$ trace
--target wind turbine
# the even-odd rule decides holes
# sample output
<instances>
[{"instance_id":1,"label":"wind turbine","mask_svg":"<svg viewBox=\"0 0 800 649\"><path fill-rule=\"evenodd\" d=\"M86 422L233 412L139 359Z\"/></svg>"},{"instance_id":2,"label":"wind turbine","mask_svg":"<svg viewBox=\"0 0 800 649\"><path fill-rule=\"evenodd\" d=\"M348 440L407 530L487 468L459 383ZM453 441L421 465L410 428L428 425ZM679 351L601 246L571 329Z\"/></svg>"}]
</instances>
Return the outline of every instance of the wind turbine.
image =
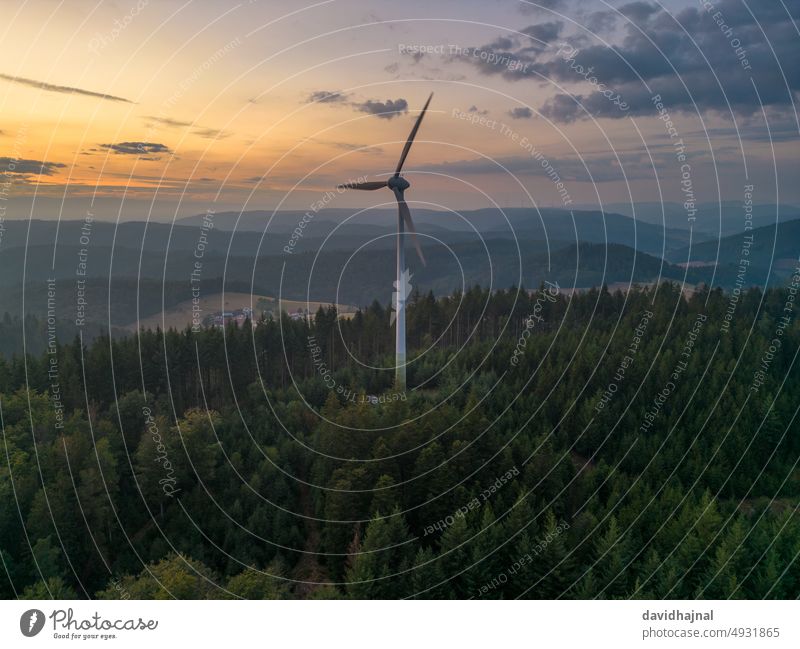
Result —
<instances>
[{"instance_id":1,"label":"wind turbine","mask_svg":"<svg viewBox=\"0 0 800 649\"><path fill-rule=\"evenodd\" d=\"M410 187L410 183L400 174L405 161L433 95L432 92L420 113L407 139L394 174L386 181L373 181L341 184L338 188L365 190L371 191L387 187L393 191L398 205L398 218L396 268L396 307L396 353L395 382L398 389L405 390L406 384L406 321L405 316L406 296L406 275L404 242L405 244L405 228L411 233L416 250L421 262L425 266L425 261L408 206L404 198L404 191Z\"/></svg>"}]
</instances>

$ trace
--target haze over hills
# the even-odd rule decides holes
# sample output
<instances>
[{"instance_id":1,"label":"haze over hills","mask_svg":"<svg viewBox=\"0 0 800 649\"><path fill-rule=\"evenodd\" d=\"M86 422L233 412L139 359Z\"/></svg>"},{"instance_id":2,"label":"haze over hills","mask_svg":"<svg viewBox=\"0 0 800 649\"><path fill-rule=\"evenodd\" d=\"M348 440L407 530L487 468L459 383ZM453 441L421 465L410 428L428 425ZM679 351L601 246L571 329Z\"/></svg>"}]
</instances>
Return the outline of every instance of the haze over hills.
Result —
<instances>
[{"instance_id":1,"label":"haze over hills","mask_svg":"<svg viewBox=\"0 0 800 649\"><path fill-rule=\"evenodd\" d=\"M538 210L526 208L481 209L457 212L448 212L414 208L414 217L420 234L427 238L441 238L447 241L459 240L458 232L495 238L534 237L544 241L551 239L581 241L618 243L661 255L664 249L668 250L688 244L689 240L687 232L638 221L622 215L597 211L573 211L549 208ZM290 234L306 218L302 240L324 239L342 224L331 239L347 235L354 228L389 239L395 230L397 217L395 209L377 209L358 212L351 209L331 208L318 212L286 211L273 213L268 211L239 212L223 212L213 215L213 227L220 230L247 230L279 234ZM182 225L201 227L207 215L198 215L177 221Z\"/></svg>"},{"instance_id":2,"label":"haze over hills","mask_svg":"<svg viewBox=\"0 0 800 649\"><path fill-rule=\"evenodd\" d=\"M718 240L694 242L692 246L674 250L666 255L669 260L676 263L689 259L700 261L717 262L721 264L730 263L737 263L742 256L741 252L745 236L753 236L753 242L749 249L749 254L767 262L771 259L791 258L796 260L800 249L800 219L755 228L745 233L741 232Z\"/></svg>"},{"instance_id":3,"label":"haze over hills","mask_svg":"<svg viewBox=\"0 0 800 649\"><path fill-rule=\"evenodd\" d=\"M737 269L737 279L748 285L763 286L767 284L776 284L788 280L798 267L800 251L800 219L761 227L743 233L738 233L715 241L695 242L692 246L668 252L667 259L675 264L689 259L696 265L716 266L723 274L716 280L724 286L731 286L729 275L732 269ZM745 273L738 275L739 269L746 267Z\"/></svg>"},{"instance_id":4,"label":"haze over hills","mask_svg":"<svg viewBox=\"0 0 800 649\"><path fill-rule=\"evenodd\" d=\"M535 236L542 239L619 243L657 254L683 248L688 243L686 214L681 205L665 204L667 228L663 227L659 204L636 203L636 219L630 218L631 205L615 204L603 212L593 209L569 210L549 208L538 210L529 208L479 209L455 213L414 208L415 219L422 234L447 241L465 241L479 233L492 237ZM211 220L213 225L206 233L213 248L225 252L230 244L232 253L254 253L259 247L268 252L281 250L287 243L281 235L290 235L306 215L308 221L298 245L317 250L320 245L351 248L354 240L377 237L376 245L392 246L392 242L383 240L393 233L396 225L395 209L371 209L363 211L346 208L326 208L318 212L291 210L274 212L267 210L216 212ZM199 214L169 222L122 221L118 224L97 218L91 223L89 236L93 245L115 245L152 250L195 248L205 215ZM85 220L5 219L0 250L27 245L78 244ZM716 240L719 223L719 206L701 205L693 229L693 241ZM722 203L724 236L744 230L740 204ZM753 224L757 227L775 224L775 205L754 206ZM781 205L777 220L784 222L800 217L800 208ZM264 237L253 237L253 231ZM229 234L236 231L232 242Z\"/></svg>"},{"instance_id":5,"label":"haze over hills","mask_svg":"<svg viewBox=\"0 0 800 649\"><path fill-rule=\"evenodd\" d=\"M191 271L193 256L198 255L214 266L203 277L220 276L225 272L224 259L230 257L285 256L290 243L292 254L366 251L393 249L396 214L392 211L371 211L352 218L349 210L325 210L314 216L301 231L301 236L293 235L305 212L279 212L265 230L267 212L220 213L204 226L202 216L179 221L175 224L128 222L117 224L100 221L6 221L0 247L2 271L0 286L54 277L68 277L75 274L79 251L86 249L85 275L91 277L124 276L181 279ZM515 208L506 210L478 210L456 214L420 210L418 221L422 246L430 249L478 243L483 239L528 242L524 245L555 249L569 243L585 242L619 244L659 256L689 244L688 233L640 223L622 215L558 210L536 211Z\"/></svg>"},{"instance_id":6,"label":"haze over hills","mask_svg":"<svg viewBox=\"0 0 800 649\"><path fill-rule=\"evenodd\" d=\"M0 295L4 311L20 316L27 312L43 316L47 308L47 280L58 281L58 318L73 319L77 274L80 267L93 322L122 328L191 298L190 275L198 260L203 268L194 285L206 295L224 290L367 307L374 299L385 304L390 300L394 270L395 210L370 210L354 215L354 211L338 208L312 213L300 237L293 233L306 212L222 212L204 221L202 215L179 220L174 224L134 221L116 224L103 221L5 221L0 250ZM513 209L476 209L458 214L428 210L414 210L428 264L425 268L410 259L414 289L442 296L477 284L499 288L522 285L533 289L546 279L566 288L581 288L618 283L645 283L667 279L690 284L708 283L729 288L736 284L742 232L717 240L682 228L669 229L619 214L585 211ZM800 244L799 219L773 226L755 229L747 285L781 282L791 272ZM680 268L687 260L705 267ZM769 270L774 245L777 263Z\"/></svg>"},{"instance_id":7,"label":"haze over hills","mask_svg":"<svg viewBox=\"0 0 800 649\"><path fill-rule=\"evenodd\" d=\"M709 238L717 238L719 233L726 236L743 230L745 213L742 201L723 201L719 203L701 203L697 205L696 219L694 223L695 232ZM688 229L687 210L682 204L674 202L638 202L634 203L611 203L603 205L604 211L616 213L635 218L639 221L679 229ZM757 204L752 206L752 217L753 227L760 227L793 220L800 219L800 206L784 204ZM593 209L589 206L584 209Z\"/></svg>"}]
</instances>

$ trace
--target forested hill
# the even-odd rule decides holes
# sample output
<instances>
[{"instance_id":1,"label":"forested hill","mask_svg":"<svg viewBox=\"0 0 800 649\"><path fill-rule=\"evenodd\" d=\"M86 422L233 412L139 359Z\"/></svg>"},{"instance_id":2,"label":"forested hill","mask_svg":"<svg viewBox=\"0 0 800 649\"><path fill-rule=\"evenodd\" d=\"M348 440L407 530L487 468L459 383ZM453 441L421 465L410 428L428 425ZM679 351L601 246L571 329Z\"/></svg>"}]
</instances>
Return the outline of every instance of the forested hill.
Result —
<instances>
[{"instance_id":1,"label":"forested hill","mask_svg":"<svg viewBox=\"0 0 800 649\"><path fill-rule=\"evenodd\" d=\"M717 240L696 242L691 248L686 247L671 252L668 256L672 262L682 262L687 260L716 262L720 264L737 264L742 257L742 249L746 241L750 242L748 256L753 258L752 264L767 268L784 259L797 259L800 239L800 219L758 227L743 233L734 234Z\"/></svg>"},{"instance_id":2,"label":"forested hill","mask_svg":"<svg viewBox=\"0 0 800 649\"><path fill-rule=\"evenodd\" d=\"M0 593L3 597L202 598L400 598L660 598L797 597L800 592L800 522L798 518L800 437L796 418L800 379L794 363L800 331L788 289L749 290L736 297L718 290L685 297L676 285L623 293L593 290L567 297L548 287L530 294L474 289L442 299L416 294L408 314L410 390L397 394L391 384L393 337L389 312L377 303L346 321L323 309L310 321L282 319L197 332L146 332L126 338L55 342L41 354L0 359L0 400L4 460L0 465L0 498L11 505L0 509Z\"/></svg>"}]
</instances>

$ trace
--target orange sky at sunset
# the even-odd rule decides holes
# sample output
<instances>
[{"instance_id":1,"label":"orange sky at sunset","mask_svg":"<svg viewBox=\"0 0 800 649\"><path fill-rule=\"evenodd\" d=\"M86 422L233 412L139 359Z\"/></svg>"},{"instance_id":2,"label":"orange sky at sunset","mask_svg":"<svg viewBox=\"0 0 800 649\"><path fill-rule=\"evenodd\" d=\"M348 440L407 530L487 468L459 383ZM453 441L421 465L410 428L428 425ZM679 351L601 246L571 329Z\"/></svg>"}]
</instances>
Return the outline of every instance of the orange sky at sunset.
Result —
<instances>
[{"instance_id":1,"label":"orange sky at sunset","mask_svg":"<svg viewBox=\"0 0 800 649\"><path fill-rule=\"evenodd\" d=\"M577 204L652 199L660 180L671 178L669 138L647 104L638 114L559 119L553 108L554 94L592 91L584 79L538 73L521 81L507 70L495 70L462 48L525 52L535 62L559 63L560 41L598 45L576 21L547 10L521 12L519 2L460 2L464 20L440 19L427 2L405 2L402 16L385 2L243 2L223 7L209 2L49 2L8 12L1 32L6 54L0 74L0 156L15 163L9 200L22 211L8 216L28 217L32 194L50 211L63 201L66 212L94 196L118 203L125 196L127 218L140 217L152 208L155 219L202 211L212 204L231 209L303 208L336 183L360 175L390 172L416 111L430 91L436 96L407 170L416 176L417 200L458 208L488 204L487 193L497 204L519 206L531 194L540 205L559 205L559 197L520 141L530 142L558 168ZM698 112L674 108L686 140L694 143L696 166L712 182L705 199L738 195L741 181L733 175L714 173L713 167L739 169L743 163L730 115L709 109ZM775 184L769 141L755 136L746 144L751 173ZM747 111L735 125L742 131L764 129L764 119L757 111ZM777 159L790 160L792 143L773 142ZM533 27L558 23L557 36L547 39ZM681 200L671 182L664 182L665 200ZM621 27L604 35L608 43L618 40ZM703 129L725 134L709 140ZM454 2L445 2L452 17ZM356 205L363 197L347 196Z\"/></svg>"}]
</instances>

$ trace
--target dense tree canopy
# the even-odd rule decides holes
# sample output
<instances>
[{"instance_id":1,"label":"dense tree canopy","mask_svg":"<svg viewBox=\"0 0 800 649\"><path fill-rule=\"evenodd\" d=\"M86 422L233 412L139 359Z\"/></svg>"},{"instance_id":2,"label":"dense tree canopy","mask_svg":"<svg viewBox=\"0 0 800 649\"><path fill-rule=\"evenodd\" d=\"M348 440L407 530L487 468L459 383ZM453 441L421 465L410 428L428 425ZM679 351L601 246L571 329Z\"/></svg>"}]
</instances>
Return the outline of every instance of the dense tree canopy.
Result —
<instances>
[{"instance_id":1,"label":"dense tree canopy","mask_svg":"<svg viewBox=\"0 0 800 649\"><path fill-rule=\"evenodd\" d=\"M410 390L399 395L391 384L394 340L388 310L377 303L346 320L323 308L309 321L288 318L193 331L143 331L133 337L63 341L52 350L0 357L0 401L4 460L0 465L0 592L3 597L202 598L350 597L355 598L658 598L797 597L800 593L800 522L796 513L800 484L797 413L800 378L794 364L800 333L785 289L743 292L724 331L732 297L719 290L684 296L676 285L623 293L602 289L569 296L544 286L536 291L488 291L476 288L444 298L415 294L408 316Z\"/></svg>"}]
</instances>

